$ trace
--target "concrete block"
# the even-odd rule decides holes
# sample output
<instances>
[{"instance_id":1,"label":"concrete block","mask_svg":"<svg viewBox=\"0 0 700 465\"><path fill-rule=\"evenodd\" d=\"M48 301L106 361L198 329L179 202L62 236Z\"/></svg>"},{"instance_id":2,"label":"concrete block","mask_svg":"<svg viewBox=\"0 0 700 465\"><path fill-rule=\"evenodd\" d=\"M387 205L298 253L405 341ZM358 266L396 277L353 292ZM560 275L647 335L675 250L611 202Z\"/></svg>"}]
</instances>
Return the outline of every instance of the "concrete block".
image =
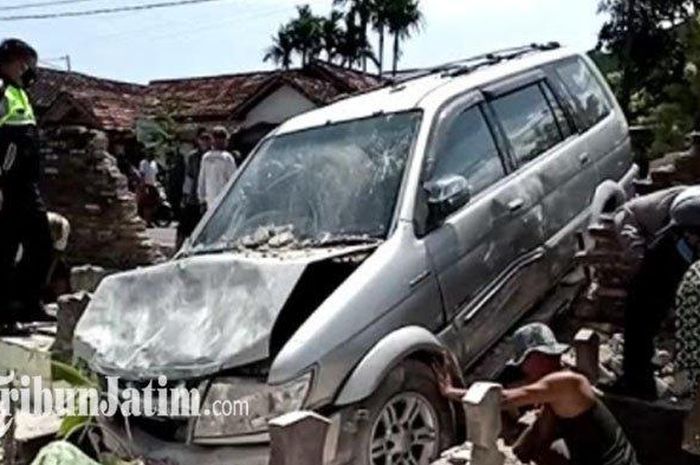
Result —
<instances>
[{"instance_id":1,"label":"concrete block","mask_svg":"<svg viewBox=\"0 0 700 465\"><path fill-rule=\"evenodd\" d=\"M71 287L74 292L83 291L91 293L95 291L102 280L112 272L108 271L101 267L89 265L71 268ZM98 237L104 234L106 231L97 231L96 234ZM109 230L107 233L111 233Z\"/></svg>"},{"instance_id":2,"label":"concrete block","mask_svg":"<svg viewBox=\"0 0 700 465\"><path fill-rule=\"evenodd\" d=\"M49 336L36 334L31 336L21 337L4 337L0 338L0 372L7 372L14 371L16 376L26 375L31 376L39 376L43 379L45 383L49 383L51 379L51 354L50 349L55 339Z\"/></svg>"},{"instance_id":3,"label":"concrete block","mask_svg":"<svg viewBox=\"0 0 700 465\"><path fill-rule=\"evenodd\" d=\"M61 296L58 300L57 327L56 340L52 349L58 359L69 362L72 357L72 343L75 327L90 301L90 295L84 292L78 292L80 293Z\"/></svg>"},{"instance_id":4,"label":"concrete block","mask_svg":"<svg viewBox=\"0 0 700 465\"><path fill-rule=\"evenodd\" d=\"M468 441L472 443L477 447L490 448L494 448L501 432L502 427L501 420L501 412L502 386L498 384L480 382L474 384L468 391L463 400L464 407L467 421Z\"/></svg>"},{"instance_id":5,"label":"concrete block","mask_svg":"<svg viewBox=\"0 0 700 465\"><path fill-rule=\"evenodd\" d=\"M270 465L323 465L326 438L331 421L315 413L306 411L288 413L269 422L271 445Z\"/></svg>"},{"instance_id":6,"label":"concrete block","mask_svg":"<svg viewBox=\"0 0 700 465\"><path fill-rule=\"evenodd\" d=\"M574 347L576 354L576 367L579 372L587 377L592 384L596 384L600 378L599 361L600 337L594 330L587 328L582 328L576 335L574 339Z\"/></svg>"},{"instance_id":7,"label":"concrete block","mask_svg":"<svg viewBox=\"0 0 700 465\"><path fill-rule=\"evenodd\" d=\"M470 465L503 465L505 461L505 456L498 448L495 443L493 446L489 448L474 446L471 452L471 458Z\"/></svg>"}]
</instances>

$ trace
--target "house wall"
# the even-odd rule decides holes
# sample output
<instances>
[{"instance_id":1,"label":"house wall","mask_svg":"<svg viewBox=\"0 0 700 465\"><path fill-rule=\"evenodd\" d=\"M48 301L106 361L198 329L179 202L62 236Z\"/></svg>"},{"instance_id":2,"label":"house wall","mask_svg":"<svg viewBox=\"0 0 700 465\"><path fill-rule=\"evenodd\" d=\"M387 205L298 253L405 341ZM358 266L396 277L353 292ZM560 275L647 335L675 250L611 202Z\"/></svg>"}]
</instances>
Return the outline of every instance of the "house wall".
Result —
<instances>
[{"instance_id":1,"label":"house wall","mask_svg":"<svg viewBox=\"0 0 700 465\"><path fill-rule=\"evenodd\" d=\"M279 124L292 117L305 112L316 108L316 105L298 91L289 86L282 86L263 100L250 111L247 114L244 124L245 127L249 127L261 122Z\"/></svg>"},{"instance_id":2,"label":"house wall","mask_svg":"<svg viewBox=\"0 0 700 465\"><path fill-rule=\"evenodd\" d=\"M142 265L148 265L163 259L158 247L147 236L145 222L138 216L136 198L128 189L128 182L118 169L116 159L106 151L108 140L104 133L75 126L43 130L41 143L44 169L41 190L49 210L61 214L69 220L71 227L67 253L68 260L72 263L90 263L108 268L127 269Z\"/></svg>"}]
</instances>

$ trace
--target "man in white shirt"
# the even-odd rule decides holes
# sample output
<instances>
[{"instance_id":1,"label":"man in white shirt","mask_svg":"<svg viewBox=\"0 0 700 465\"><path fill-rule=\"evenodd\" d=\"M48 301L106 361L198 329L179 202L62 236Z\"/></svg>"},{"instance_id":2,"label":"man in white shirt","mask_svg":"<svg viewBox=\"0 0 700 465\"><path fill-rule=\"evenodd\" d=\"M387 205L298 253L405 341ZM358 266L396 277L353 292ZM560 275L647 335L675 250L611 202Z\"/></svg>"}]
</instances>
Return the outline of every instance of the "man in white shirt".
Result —
<instances>
[{"instance_id":1,"label":"man in white shirt","mask_svg":"<svg viewBox=\"0 0 700 465\"><path fill-rule=\"evenodd\" d=\"M157 182L158 169L158 165L154 158L153 154L149 154L139 163L139 173L141 177L141 183L139 187L137 196L139 209L139 214L146 222L150 226L152 223L155 212L159 202L158 181Z\"/></svg>"},{"instance_id":2,"label":"man in white shirt","mask_svg":"<svg viewBox=\"0 0 700 465\"><path fill-rule=\"evenodd\" d=\"M198 182L198 196L200 201L204 202L206 208L211 208L220 193L234 174L237 168L235 160L231 153L226 150L228 145L229 135L227 130L222 127L217 127L212 130L213 142L213 149L206 153L202 159Z\"/></svg>"},{"instance_id":3,"label":"man in white shirt","mask_svg":"<svg viewBox=\"0 0 700 465\"><path fill-rule=\"evenodd\" d=\"M152 155L149 155L140 162L139 169L142 179L144 185L156 187L157 186L157 182L158 166Z\"/></svg>"}]
</instances>

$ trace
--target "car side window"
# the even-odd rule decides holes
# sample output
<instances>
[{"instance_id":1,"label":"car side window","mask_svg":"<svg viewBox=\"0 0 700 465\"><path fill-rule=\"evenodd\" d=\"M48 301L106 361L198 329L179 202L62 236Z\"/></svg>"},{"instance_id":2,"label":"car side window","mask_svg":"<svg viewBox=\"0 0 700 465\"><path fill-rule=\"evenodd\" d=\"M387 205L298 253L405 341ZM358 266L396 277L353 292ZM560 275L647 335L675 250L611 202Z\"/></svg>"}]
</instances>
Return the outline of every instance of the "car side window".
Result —
<instances>
[{"instance_id":1,"label":"car side window","mask_svg":"<svg viewBox=\"0 0 700 465\"><path fill-rule=\"evenodd\" d=\"M490 128L480 107L475 106L458 115L451 123L438 147L432 173L431 180L436 180L448 175L461 175L468 181L471 196L478 193L505 176L504 166Z\"/></svg>"},{"instance_id":2,"label":"car side window","mask_svg":"<svg viewBox=\"0 0 700 465\"><path fill-rule=\"evenodd\" d=\"M580 57L556 65L555 70L573 101L578 123L584 131L590 128L608 115L611 110L609 102L603 87L587 65Z\"/></svg>"},{"instance_id":3,"label":"car side window","mask_svg":"<svg viewBox=\"0 0 700 465\"><path fill-rule=\"evenodd\" d=\"M574 131L563 109L552 91L548 85L542 82L541 87L551 108L555 114L557 123L564 139L570 137Z\"/></svg>"},{"instance_id":4,"label":"car side window","mask_svg":"<svg viewBox=\"0 0 700 465\"><path fill-rule=\"evenodd\" d=\"M533 84L497 98L491 102L492 107L512 148L516 161L520 165L527 163L561 142L563 138L554 113L539 84Z\"/></svg>"}]
</instances>

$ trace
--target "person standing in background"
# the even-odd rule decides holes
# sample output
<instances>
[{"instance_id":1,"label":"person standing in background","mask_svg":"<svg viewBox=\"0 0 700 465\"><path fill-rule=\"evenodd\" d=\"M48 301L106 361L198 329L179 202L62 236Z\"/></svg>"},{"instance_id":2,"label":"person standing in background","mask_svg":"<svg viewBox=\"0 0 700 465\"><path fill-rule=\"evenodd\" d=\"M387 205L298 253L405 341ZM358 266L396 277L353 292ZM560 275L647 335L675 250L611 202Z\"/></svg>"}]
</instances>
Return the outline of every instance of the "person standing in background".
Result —
<instances>
[{"instance_id":1,"label":"person standing in background","mask_svg":"<svg viewBox=\"0 0 700 465\"><path fill-rule=\"evenodd\" d=\"M152 225L153 217L159 201L159 197L157 176L159 170L153 154L149 153L140 163L139 168L139 173L141 177L141 192L139 205L140 207L140 215L150 227Z\"/></svg>"},{"instance_id":2,"label":"person standing in background","mask_svg":"<svg viewBox=\"0 0 700 465\"><path fill-rule=\"evenodd\" d=\"M232 154L227 151L229 136L228 130L220 126L213 129L212 133L213 139L213 149L203 156L198 181L198 189L197 191L199 200L204 203L205 210L213 206L218 196L235 173L237 166Z\"/></svg>"},{"instance_id":3,"label":"person standing in background","mask_svg":"<svg viewBox=\"0 0 700 465\"><path fill-rule=\"evenodd\" d=\"M182 184L183 198L180 219L177 231L176 249L179 249L185 241L192 233L202 217L201 201L198 195L198 186L200 169L203 156L212 149L212 135L204 128L202 127L197 130L197 134L195 143L196 147L187 157L185 161L185 169L183 185Z\"/></svg>"}]
</instances>

